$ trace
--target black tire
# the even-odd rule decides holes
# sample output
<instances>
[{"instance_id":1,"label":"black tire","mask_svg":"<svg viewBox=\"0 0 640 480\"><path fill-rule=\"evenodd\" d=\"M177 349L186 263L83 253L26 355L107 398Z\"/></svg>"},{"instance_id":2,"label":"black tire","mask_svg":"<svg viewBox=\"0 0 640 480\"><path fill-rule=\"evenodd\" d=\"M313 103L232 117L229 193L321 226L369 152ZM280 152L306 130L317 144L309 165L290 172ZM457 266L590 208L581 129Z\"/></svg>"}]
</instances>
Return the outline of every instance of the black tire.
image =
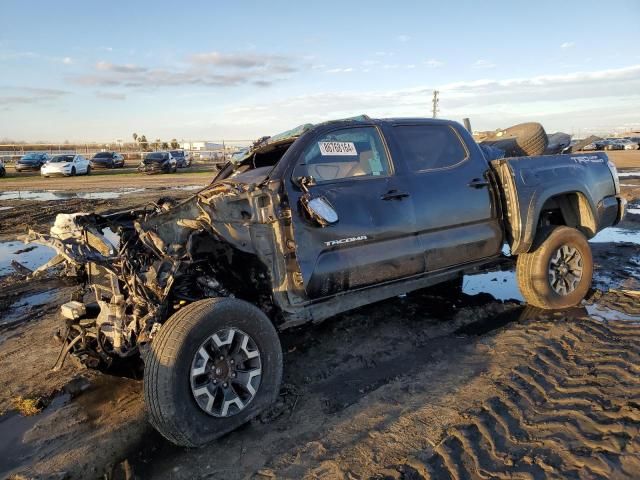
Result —
<instances>
[{"instance_id":1,"label":"black tire","mask_svg":"<svg viewBox=\"0 0 640 480\"><path fill-rule=\"evenodd\" d=\"M527 253L520 254L517 259L516 272L519 288L527 303L533 306L544 309L561 309L576 306L581 302L588 292L591 286L593 271L593 262L591 250L586 237L576 229L564 226L544 228L539 233L534 244L534 249ZM567 246L578 251L581 259L581 277L572 291L562 294L557 292L552 286L550 270L553 258L562 246Z\"/></svg>"},{"instance_id":2,"label":"black tire","mask_svg":"<svg viewBox=\"0 0 640 480\"><path fill-rule=\"evenodd\" d=\"M72 167L70 175L73 176L77 175L76 174L76 170L75 167Z\"/></svg>"},{"instance_id":3,"label":"black tire","mask_svg":"<svg viewBox=\"0 0 640 480\"><path fill-rule=\"evenodd\" d=\"M91 171L91 166L87 166L86 175L90 175Z\"/></svg>"},{"instance_id":4,"label":"black tire","mask_svg":"<svg viewBox=\"0 0 640 480\"><path fill-rule=\"evenodd\" d=\"M6 176L6 170L4 168L0 168L0 178L2 178Z\"/></svg>"},{"instance_id":5,"label":"black tire","mask_svg":"<svg viewBox=\"0 0 640 480\"><path fill-rule=\"evenodd\" d=\"M507 156L530 156L543 155L548 145L548 138L542 124L531 122L516 125L499 131L482 141L481 143L493 146L501 149L505 152Z\"/></svg>"},{"instance_id":6,"label":"black tire","mask_svg":"<svg viewBox=\"0 0 640 480\"><path fill-rule=\"evenodd\" d=\"M249 303L233 298L217 298L198 301L178 311L163 325L153 340L145 360L144 395L150 423L168 440L179 446L195 447L203 445L239 427L256 416L274 401L278 396L282 375L282 352L278 335L273 325L263 312ZM200 408L193 395L190 380L192 361L203 342L223 328L237 328L248 334L260 352L261 363L261 378L254 397L244 409L232 416L216 417L210 415Z\"/></svg>"}]
</instances>

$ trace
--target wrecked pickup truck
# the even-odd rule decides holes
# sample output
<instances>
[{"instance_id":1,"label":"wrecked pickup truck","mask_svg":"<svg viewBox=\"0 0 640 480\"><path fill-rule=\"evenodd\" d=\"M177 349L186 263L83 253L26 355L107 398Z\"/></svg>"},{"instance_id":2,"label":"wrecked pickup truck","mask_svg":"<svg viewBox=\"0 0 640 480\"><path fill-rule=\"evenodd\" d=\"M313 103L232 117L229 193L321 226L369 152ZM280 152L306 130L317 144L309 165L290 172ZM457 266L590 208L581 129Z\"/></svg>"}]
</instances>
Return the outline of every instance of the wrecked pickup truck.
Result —
<instances>
[{"instance_id":1,"label":"wrecked pickup truck","mask_svg":"<svg viewBox=\"0 0 640 480\"><path fill-rule=\"evenodd\" d=\"M64 265L82 280L85 290L61 309L67 326L61 335L65 343L60 361L69 353L89 367L103 368L135 357L144 361L144 394L151 424L173 443L186 446L200 446L254 418L277 397L283 368L278 331L322 320L348 310L439 283L461 281L463 273L481 270L503 256L506 247L517 260L517 278L526 302L542 308L563 308L579 304L590 287L593 265L587 238L620 221L624 213L616 170L604 153L511 158L488 161L469 133L456 122L426 119L372 119L365 117L303 126L280 135L263 138L232 163L226 164L211 184L181 203L164 200L147 208L108 215L82 214L60 216L49 234L29 233L27 240L52 246L58 253L51 263Z\"/></svg>"}]
</instances>

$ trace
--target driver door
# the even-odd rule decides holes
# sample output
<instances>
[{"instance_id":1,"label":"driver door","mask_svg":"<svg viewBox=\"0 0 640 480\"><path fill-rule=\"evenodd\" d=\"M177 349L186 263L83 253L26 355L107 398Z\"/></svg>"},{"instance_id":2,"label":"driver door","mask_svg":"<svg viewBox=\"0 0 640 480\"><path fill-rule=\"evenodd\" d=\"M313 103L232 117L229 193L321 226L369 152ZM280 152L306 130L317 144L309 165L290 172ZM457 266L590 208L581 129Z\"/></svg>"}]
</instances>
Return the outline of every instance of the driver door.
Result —
<instances>
[{"instance_id":1,"label":"driver door","mask_svg":"<svg viewBox=\"0 0 640 480\"><path fill-rule=\"evenodd\" d=\"M396 175L385 142L376 126L360 126L336 129L315 137L302 152L293 171L293 179L305 178L309 184L305 187L308 191L292 188L290 192L297 259L302 275L305 292L311 298L319 298L366 286L423 273L425 268L424 257L414 233L414 211L405 178ZM324 226L311 216L301 200L306 194L310 198L323 198L336 213L338 221Z\"/></svg>"}]
</instances>

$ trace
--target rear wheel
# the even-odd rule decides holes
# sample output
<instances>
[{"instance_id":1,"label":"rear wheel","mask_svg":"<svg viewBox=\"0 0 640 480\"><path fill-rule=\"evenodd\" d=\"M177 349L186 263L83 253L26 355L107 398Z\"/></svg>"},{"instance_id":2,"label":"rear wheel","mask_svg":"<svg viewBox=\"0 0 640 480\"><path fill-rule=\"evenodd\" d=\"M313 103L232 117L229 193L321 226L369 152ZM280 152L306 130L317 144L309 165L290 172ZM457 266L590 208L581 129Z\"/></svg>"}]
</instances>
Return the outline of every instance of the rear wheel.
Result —
<instances>
[{"instance_id":1,"label":"rear wheel","mask_svg":"<svg viewBox=\"0 0 640 480\"><path fill-rule=\"evenodd\" d=\"M536 239L536 247L533 251L518 255L516 270L519 287L526 301L533 306L545 309L559 309L571 307L579 304L586 295L591 285L593 270L593 262L590 247L584 235L576 229L564 226L541 230Z\"/></svg>"},{"instance_id":2,"label":"rear wheel","mask_svg":"<svg viewBox=\"0 0 640 480\"><path fill-rule=\"evenodd\" d=\"M145 361L144 392L150 423L167 439L177 445L194 447L207 443L237 428L253 418L277 398L282 374L282 352L276 330L264 313L249 303L234 298L217 298L196 302L179 311L166 322L155 337Z\"/></svg>"}]
</instances>

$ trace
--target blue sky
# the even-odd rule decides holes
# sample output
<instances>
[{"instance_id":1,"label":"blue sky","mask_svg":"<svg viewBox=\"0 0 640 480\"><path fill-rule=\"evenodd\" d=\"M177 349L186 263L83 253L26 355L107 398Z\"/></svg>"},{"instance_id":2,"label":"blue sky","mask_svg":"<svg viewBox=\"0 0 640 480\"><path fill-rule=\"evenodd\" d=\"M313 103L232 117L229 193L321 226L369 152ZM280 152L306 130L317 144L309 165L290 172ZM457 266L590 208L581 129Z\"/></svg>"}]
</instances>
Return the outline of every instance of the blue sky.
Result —
<instances>
[{"instance_id":1,"label":"blue sky","mask_svg":"<svg viewBox=\"0 0 640 480\"><path fill-rule=\"evenodd\" d=\"M594 131L640 128L640 1L419 2L360 1L288 2L281 1L193 2L99 2L3 0L0 34L0 139L65 141L129 139L134 131L149 137L217 140L254 138L305 123L366 113L372 116L430 116L432 90L441 91L440 116L457 120L469 115L475 129L492 129L531 119L541 121L549 131L562 130L582 135Z\"/></svg>"}]
</instances>

